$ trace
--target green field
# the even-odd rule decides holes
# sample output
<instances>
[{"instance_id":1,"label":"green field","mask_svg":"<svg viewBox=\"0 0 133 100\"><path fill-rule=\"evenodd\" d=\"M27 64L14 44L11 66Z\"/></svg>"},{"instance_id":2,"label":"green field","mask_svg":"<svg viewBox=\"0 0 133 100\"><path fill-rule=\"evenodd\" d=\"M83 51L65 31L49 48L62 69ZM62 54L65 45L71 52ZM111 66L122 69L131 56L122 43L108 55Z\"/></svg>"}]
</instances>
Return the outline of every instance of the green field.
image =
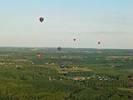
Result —
<instances>
[{"instance_id":1,"label":"green field","mask_svg":"<svg viewBox=\"0 0 133 100\"><path fill-rule=\"evenodd\" d=\"M133 50L123 50L103 49L105 50L97 49L84 49L86 48L79 49L65 48L59 51L55 48L0 48L0 100L133 100Z\"/></svg>"}]
</instances>

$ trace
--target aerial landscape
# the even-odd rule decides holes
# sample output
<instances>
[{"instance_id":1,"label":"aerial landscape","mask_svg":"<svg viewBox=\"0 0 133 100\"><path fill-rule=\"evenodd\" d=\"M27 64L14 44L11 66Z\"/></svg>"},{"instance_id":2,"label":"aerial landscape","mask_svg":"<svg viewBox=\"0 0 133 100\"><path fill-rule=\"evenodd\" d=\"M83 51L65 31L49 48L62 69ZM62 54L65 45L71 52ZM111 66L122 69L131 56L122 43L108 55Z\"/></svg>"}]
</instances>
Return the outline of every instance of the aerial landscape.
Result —
<instances>
[{"instance_id":1,"label":"aerial landscape","mask_svg":"<svg viewBox=\"0 0 133 100\"><path fill-rule=\"evenodd\" d=\"M129 0L27 0L29 1L23 0L19 1L19 0L4 0L0 2L0 9L1 14L0 17L0 100L133 100L133 36L133 1Z\"/></svg>"},{"instance_id":2,"label":"aerial landscape","mask_svg":"<svg viewBox=\"0 0 133 100\"><path fill-rule=\"evenodd\" d=\"M86 48L79 49L65 48L60 51L55 48L0 48L0 100L132 100L133 96L133 67L132 69L133 61L133 50L115 50L111 49L107 50L102 49L84 49Z\"/></svg>"}]
</instances>

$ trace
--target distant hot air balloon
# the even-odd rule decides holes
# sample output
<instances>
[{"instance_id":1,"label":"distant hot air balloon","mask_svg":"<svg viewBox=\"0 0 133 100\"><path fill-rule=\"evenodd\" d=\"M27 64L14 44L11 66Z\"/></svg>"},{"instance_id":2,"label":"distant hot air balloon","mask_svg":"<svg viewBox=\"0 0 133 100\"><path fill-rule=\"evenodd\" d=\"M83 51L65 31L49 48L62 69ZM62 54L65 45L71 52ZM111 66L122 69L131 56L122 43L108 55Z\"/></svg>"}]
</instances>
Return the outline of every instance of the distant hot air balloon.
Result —
<instances>
[{"instance_id":1,"label":"distant hot air balloon","mask_svg":"<svg viewBox=\"0 0 133 100\"><path fill-rule=\"evenodd\" d=\"M41 23L45 20L43 19L45 18L41 17L39 19Z\"/></svg>"},{"instance_id":2,"label":"distant hot air balloon","mask_svg":"<svg viewBox=\"0 0 133 100\"><path fill-rule=\"evenodd\" d=\"M73 41L75 42L76 40L74 37Z\"/></svg>"},{"instance_id":3,"label":"distant hot air balloon","mask_svg":"<svg viewBox=\"0 0 133 100\"><path fill-rule=\"evenodd\" d=\"M58 47L57 50L60 51L63 49L60 47Z\"/></svg>"},{"instance_id":4,"label":"distant hot air balloon","mask_svg":"<svg viewBox=\"0 0 133 100\"><path fill-rule=\"evenodd\" d=\"M102 42L98 41L98 45L102 44L100 43Z\"/></svg>"}]
</instances>

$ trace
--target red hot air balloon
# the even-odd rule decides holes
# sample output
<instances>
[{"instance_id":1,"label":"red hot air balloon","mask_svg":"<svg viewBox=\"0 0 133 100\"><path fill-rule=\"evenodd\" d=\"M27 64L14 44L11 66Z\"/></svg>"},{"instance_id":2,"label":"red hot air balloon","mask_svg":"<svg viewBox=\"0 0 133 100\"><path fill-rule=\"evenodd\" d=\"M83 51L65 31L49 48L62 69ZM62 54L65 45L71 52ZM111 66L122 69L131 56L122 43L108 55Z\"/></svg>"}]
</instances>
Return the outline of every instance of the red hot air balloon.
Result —
<instances>
[{"instance_id":1,"label":"red hot air balloon","mask_svg":"<svg viewBox=\"0 0 133 100\"><path fill-rule=\"evenodd\" d=\"M45 18L41 17L39 19L41 23L45 20L43 19Z\"/></svg>"}]
</instances>

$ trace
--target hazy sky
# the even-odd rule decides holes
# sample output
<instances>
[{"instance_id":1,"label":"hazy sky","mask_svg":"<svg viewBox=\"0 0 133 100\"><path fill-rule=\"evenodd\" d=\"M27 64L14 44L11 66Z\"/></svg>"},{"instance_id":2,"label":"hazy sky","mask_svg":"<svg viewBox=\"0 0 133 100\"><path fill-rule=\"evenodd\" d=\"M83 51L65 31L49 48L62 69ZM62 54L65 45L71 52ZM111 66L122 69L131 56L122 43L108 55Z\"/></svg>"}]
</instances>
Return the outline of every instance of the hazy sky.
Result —
<instances>
[{"instance_id":1,"label":"hazy sky","mask_svg":"<svg viewBox=\"0 0 133 100\"><path fill-rule=\"evenodd\" d=\"M101 41L102 45L100 46L103 48L133 48L133 0L0 0L0 46L14 46L47 47L55 47L59 46L66 47L78 47L95 48L99 47L97 44L98 41ZM40 15L45 17L45 22L41 24L38 19ZM74 44L73 39L74 38L78 39Z\"/></svg>"}]
</instances>

